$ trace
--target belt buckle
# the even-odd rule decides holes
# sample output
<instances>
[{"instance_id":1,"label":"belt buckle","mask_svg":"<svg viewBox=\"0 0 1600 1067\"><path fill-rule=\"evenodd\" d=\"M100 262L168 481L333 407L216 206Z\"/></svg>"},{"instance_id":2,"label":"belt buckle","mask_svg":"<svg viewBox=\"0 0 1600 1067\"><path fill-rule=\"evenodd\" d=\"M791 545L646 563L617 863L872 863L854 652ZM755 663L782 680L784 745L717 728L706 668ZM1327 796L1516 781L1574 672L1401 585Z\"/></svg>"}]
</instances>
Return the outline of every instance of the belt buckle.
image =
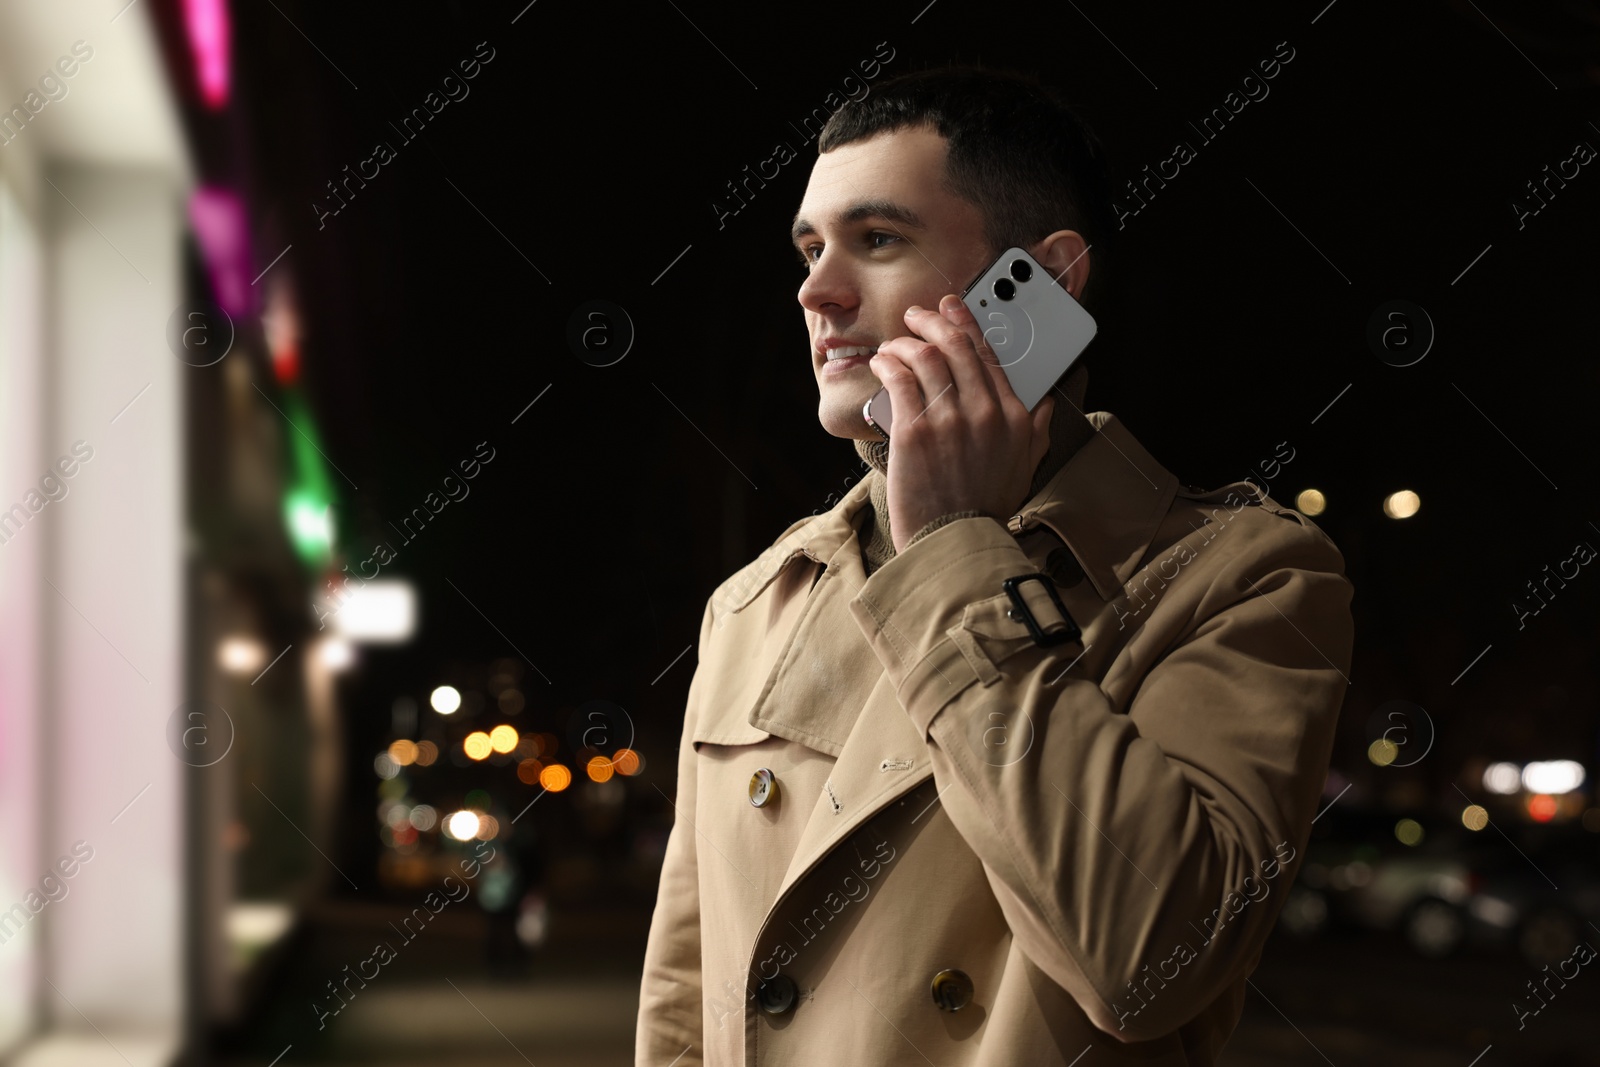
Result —
<instances>
[{"instance_id":1,"label":"belt buckle","mask_svg":"<svg viewBox=\"0 0 1600 1067\"><path fill-rule=\"evenodd\" d=\"M1003 589L1014 605L1013 618L1020 616L1037 646L1049 647L1081 639L1081 631L1060 599L1052 579L1042 572L1013 576L1003 581ZM1030 580L1038 580L1044 587L1049 597L1065 621L1067 627L1055 633L1047 633L1041 628L1028 607L1018 587L1022 583Z\"/></svg>"}]
</instances>

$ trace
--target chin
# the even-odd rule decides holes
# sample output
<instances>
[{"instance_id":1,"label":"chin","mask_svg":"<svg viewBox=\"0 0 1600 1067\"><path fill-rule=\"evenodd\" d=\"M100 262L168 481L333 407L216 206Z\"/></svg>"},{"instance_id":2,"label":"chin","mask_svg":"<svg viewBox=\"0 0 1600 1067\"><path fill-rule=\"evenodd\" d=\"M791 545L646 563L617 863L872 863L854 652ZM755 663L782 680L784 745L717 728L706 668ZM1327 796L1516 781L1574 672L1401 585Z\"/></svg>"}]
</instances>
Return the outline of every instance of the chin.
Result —
<instances>
[{"instance_id":1,"label":"chin","mask_svg":"<svg viewBox=\"0 0 1600 1067\"><path fill-rule=\"evenodd\" d=\"M876 391L875 388L862 394L856 402L836 396L824 395L818 407L819 422L826 431L835 437L860 440L881 440L878 434L866 423L862 414L862 407Z\"/></svg>"}]
</instances>

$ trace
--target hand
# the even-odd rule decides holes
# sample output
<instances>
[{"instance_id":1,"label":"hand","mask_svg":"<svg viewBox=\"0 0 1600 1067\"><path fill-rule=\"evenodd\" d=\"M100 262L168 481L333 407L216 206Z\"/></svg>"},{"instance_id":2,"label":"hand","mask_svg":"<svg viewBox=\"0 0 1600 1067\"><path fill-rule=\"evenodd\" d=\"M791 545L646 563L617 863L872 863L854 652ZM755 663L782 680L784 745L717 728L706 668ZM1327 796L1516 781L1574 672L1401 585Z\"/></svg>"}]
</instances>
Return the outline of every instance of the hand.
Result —
<instances>
[{"instance_id":1,"label":"hand","mask_svg":"<svg viewBox=\"0 0 1600 1067\"><path fill-rule=\"evenodd\" d=\"M889 393L893 415L886 490L891 531L897 553L926 523L954 511L975 510L1003 522L1025 503L1035 471L1048 450L1054 397L1046 397L1031 414L1017 397L974 317L957 295L943 297L939 311L914 307L905 312L905 321L915 336L897 337L883 344L868 364Z\"/></svg>"}]
</instances>

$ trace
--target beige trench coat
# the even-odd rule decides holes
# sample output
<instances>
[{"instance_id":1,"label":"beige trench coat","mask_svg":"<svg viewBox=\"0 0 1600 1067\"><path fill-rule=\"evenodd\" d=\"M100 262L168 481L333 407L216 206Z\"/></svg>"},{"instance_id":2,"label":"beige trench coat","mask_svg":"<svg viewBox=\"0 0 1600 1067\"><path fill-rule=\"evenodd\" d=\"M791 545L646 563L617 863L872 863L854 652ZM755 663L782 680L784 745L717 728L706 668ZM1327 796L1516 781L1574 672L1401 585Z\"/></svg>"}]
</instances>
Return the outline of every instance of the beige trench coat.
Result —
<instances>
[{"instance_id":1,"label":"beige trench coat","mask_svg":"<svg viewBox=\"0 0 1600 1067\"><path fill-rule=\"evenodd\" d=\"M1111 414L1088 415L1097 432L1007 525L982 516L935 529L866 578L855 529L869 492L865 479L828 512L801 520L712 594L705 609L679 753L675 813L646 951L636 1043L638 1067L1070 1064L1091 1047L1081 1064L1211 1065L1242 1012L1247 982L1295 875L1322 793L1352 652L1351 588L1339 550L1319 528L1247 479L1208 493L1182 487ZM1081 638L1041 646L1001 585L1006 578L1046 571ZM1042 581L1016 587L1046 639L1068 628ZM771 773L772 794L756 807L752 775ZM1265 477L1294 455L1282 444Z\"/></svg>"}]
</instances>

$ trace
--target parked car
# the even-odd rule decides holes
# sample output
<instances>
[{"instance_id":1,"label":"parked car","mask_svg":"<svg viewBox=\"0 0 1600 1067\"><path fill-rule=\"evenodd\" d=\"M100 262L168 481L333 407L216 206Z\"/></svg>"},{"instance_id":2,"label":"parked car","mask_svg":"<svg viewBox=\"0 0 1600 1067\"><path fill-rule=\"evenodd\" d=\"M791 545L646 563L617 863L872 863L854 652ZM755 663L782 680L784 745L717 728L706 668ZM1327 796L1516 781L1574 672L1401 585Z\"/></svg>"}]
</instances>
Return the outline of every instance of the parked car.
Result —
<instances>
[{"instance_id":1,"label":"parked car","mask_svg":"<svg viewBox=\"0 0 1600 1067\"><path fill-rule=\"evenodd\" d=\"M1416 952L1441 958L1457 950L1467 939L1469 920L1466 904L1475 888L1473 868L1459 853L1460 838L1439 817L1420 813L1407 815L1336 806L1320 815L1308 843L1301 872L1292 887L1279 921L1290 934L1309 938L1336 927L1368 929L1399 934ZM1400 819L1410 818L1422 828L1422 840L1414 846L1402 843L1395 834Z\"/></svg>"},{"instance_id":2,"label":"parked car","mask_svg":"<svg viewBox=\"0 0 1600 1067\"><path fill-rule=\"evenodd\" d=\"M1414 950L1429 957L1444 958L1467 946L1511 948L1536 968L1566 957L1581 940L1600 945L1600 835L1585 832L1575 824L1559 827L1495 824L1495 828L1474 832L1436 815L1411 814L1424 833L1417 845L1401 844L1394 832L1401 815L1334 807L1319 818L1278 923L1292 937L1313 937L1342 926L1398 934Z\"/></svg>"},{"instance_id":3,"label":"parked car","mask_svg":"<svg viewBox=\"0 0 1600 1067\"><path fill-rule=\"evenodd\" d=\"M1475 869L1479 879L1468 905L1471 941L1478 944L1509 945L1535 968L1566 958L1580 941L1600 946L1600 835L1590 833L1573 823L1565 826L1528 827L1515 834L1517 849L1500 837L1498 853L1484 858Z\"/></svg>"}]
</instances>

